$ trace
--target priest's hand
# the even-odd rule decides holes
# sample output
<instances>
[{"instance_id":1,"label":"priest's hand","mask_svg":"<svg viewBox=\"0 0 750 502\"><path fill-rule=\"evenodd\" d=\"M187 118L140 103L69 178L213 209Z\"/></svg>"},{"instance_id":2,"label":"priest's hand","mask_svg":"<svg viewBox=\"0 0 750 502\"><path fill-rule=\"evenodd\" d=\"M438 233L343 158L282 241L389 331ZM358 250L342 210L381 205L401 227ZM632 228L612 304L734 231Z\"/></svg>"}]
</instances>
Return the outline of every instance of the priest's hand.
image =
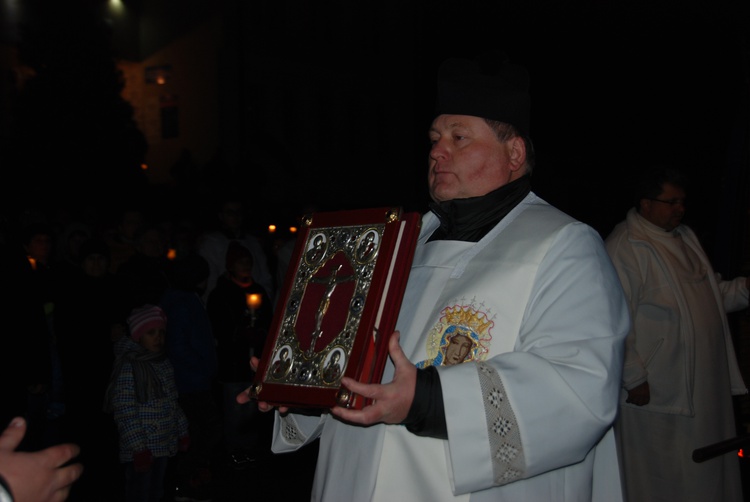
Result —
<instances>
[{"instance_id":1,"label":"priest's hand","mask_svg":"<svg viewBox=\"0 0 750 502\"><path fill-rule=\"evenodd\" d=\"M648 382L645 382L627 391L628 395L626 402L639 406L643 406L649 403L650 399L650 388Z\"/></svg>"},{"instance_id":2,"label":"priest's hand","mask_svg":"<svg viewBox=\"0 0 750 502\"><path fill-rule=\"evenodd\" d=\"M388 384L365 384L348 377L343 377L341 381L342 385L351 391L362 396L373 400L373 404L367 406L361 410L354 410L341 407L334 407L331 411L334 415L347 422L364 425L371 425L376 423L401 424L406 418L414 398L417 375L417 368L408 360L399 344L400 333L396 330L389 339L389 355L395 367L394 379Z\"/></svg>"},{"instance_id":3,"label":"priest's hand","mask_svg":"<svg viewBox=\"0 0 750 502\"><path fill-rule=\"evenodd\" d=\"M250 394L250 387L249 387L236 396L236 401L240 404L244 404L249 402L253 399ZM273 410L275 406L263 401L258 401L257 406L260 411L265 412ZM259 363L259 359L252 355L250 362L251 369L256 373ZM280 413L285 413L288 411L288 407L279 407L278 409Z\"/></svg>"}]
</instances>

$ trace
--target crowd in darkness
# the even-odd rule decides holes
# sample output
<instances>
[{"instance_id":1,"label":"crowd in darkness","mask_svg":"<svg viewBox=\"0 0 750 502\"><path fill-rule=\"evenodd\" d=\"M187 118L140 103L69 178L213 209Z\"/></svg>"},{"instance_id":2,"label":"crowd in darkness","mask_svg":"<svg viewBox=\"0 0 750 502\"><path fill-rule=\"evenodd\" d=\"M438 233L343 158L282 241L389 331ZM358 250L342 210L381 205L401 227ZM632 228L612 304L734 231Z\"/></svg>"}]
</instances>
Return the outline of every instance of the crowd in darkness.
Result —
<instances>
[{"instance_id":1,"label":"crowd in darkness","mask_svg":"<svg viewBox=\"0 0 750 502\"><path fill-rule=\"evenodd\" d=\"M186 194L168 196L154 189L144 198L134 198L127 204L70 207L62 204L34 204L32 200L4 212L0 237L6 298L2 303L9 328L0 362L4 391L0 422L8 423L15 416L25 416L30 426L20 449L32 452L63 441L80 444L84 475L71 492L71 500L88 500L106 493L111 501L122 497L122 469L118 455L118 435L113 415L104 411L102 405L115 360L113 345L119 337L128 335L128 317L134 309L147 304L163 305L167 312L167 353L170 347L170 306L188 296L200 298L211 327L218 368L206 366L206 379L211 381L208 397L199 405L181 394L182 407L214 406L214 410L198 412L213 430L204 471L181 480L178 467L186 454L178 453L169 477L172 489L180 482L211 488L211 465L229 462L240 468L268 449L271 414L244 414L254 429L244 440L228 429L239 423L226 397L227 388L236 393L237 384L244 385L251 377L233 378L219 340L227 330L236 332L247 318L244 303L238 306L235 325L228 326L227 296L221 298L222 308L210 308L210 290L221 290L222 277L231 275L227 269L249 256L248 272L235 282L264 295L263 305L253 324L253 350L260 351L271 320L277 277L283 273L275 255L281 244L293 241L293 234L280 230L277 235L260 232L250 200L229 190L204 199L204 204L185 204ZM197 370L182 368L173 360L178 388L192 393L197 383L181 381L181 374L195 377ZM198 448L203 431L191 431L192 449ZM212 264L212 254L229 260L218 265ZM229 226L226 216L231 213L234 220ZM174 317L172 327L181 321Z\"/></svg>"}]
</instances>

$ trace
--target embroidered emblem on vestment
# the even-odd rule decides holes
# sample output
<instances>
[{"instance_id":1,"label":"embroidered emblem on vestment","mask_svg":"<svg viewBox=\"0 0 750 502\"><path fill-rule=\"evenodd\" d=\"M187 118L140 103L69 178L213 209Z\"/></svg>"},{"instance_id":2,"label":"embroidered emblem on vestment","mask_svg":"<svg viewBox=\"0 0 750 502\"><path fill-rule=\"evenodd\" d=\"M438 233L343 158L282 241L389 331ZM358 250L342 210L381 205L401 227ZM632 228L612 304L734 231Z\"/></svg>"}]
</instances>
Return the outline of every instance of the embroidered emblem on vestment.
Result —
<instances>
[{"instance_id":1,"label":"embroidered emblem on vestment","mask_svg":"<svg viewBox=\"0 0 750 502\"><path fill-rule=\"evenodd\" d=\"M492 338L491 331L495 323L488 317L488 313L481 310L475 305L473 301L468 304L458 300L455 304L445 307L441 312L440 319L429 332L427 338L427 359L417 363L417 367L422 368L427 366L452 365L472 361L481 361L486 359Z\"/></svg>"}]
</instances>

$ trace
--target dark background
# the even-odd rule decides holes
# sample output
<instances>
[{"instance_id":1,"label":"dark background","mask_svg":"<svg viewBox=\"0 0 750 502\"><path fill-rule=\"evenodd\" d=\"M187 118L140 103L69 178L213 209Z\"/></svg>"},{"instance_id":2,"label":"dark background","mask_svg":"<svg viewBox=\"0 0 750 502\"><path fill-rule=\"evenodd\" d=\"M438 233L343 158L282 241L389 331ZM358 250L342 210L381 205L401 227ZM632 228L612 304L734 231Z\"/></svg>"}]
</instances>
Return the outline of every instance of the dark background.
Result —
<instances>
[{"instance_id":1,"label":"dark background","mask_svg":"<svg viewBox=\"0 0 750 502\"><path fill-rule=\"evenodd\" d=\"M5 202L40 196L51 201L91 200L115 206L165 187L149 187L138 167L148 147L130 119L127 103L118 103L111 56L140 59L199 24L209 13L222 12L225 28L220 68L233 90L219 89L225 120L220 127L226 145L237 146L222 165L201 165L205 177L180 196L183 203L203 209L213 194L230 186L243 188L263 216L284 212L293 217L304 203L335 209L397 204L419 212L426 208L427 127L432 119L436 68L447 57L469 57L499 47L530 70L532 103L531 134L538 158L532 184L539 195L606 235L629 207L633 172L644 165L659 161L670 162L692 175L687 222L695 227L720 270L733 273L742 267L747 228L748 156L749 2L717 0L607 2L575 0L429 2L388 0L374 4L290 0L277 2L141 0L124 1L132 14L145 20L125 43L97 17L103 1L54 2L29 0L24 20L4 36L19 47L22 62L35 68L36 76L10 98L10 124L2 137Z\"/></svg>"}]
</instances>

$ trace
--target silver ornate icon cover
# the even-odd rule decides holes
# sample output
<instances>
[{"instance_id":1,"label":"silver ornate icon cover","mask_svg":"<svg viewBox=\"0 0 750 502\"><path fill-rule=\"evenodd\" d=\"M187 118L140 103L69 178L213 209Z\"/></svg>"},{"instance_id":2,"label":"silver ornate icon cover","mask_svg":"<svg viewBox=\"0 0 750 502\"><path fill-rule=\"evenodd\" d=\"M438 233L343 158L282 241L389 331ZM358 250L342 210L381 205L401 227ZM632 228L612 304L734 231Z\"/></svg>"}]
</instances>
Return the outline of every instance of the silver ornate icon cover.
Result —
<instances>
[{"instance_id":1,"label":"silver ornate icon cover","mask_svg":"<svg viewBox=\"0 0 750 502\"><path fill-rule=\"evenodd\" d=\"M367 383L380 380L387 356L388 338L394 329L415 248L421 219L417 213L403 213L401 209L390 207L347 211L314 213L305 217L276 310L266 346L251 389L254 398L278 405L301 407L330 407L337 405L358 409L367 404L364 399L341 386L341 377L345 375Z\"/></svg>"}]
</instances>

